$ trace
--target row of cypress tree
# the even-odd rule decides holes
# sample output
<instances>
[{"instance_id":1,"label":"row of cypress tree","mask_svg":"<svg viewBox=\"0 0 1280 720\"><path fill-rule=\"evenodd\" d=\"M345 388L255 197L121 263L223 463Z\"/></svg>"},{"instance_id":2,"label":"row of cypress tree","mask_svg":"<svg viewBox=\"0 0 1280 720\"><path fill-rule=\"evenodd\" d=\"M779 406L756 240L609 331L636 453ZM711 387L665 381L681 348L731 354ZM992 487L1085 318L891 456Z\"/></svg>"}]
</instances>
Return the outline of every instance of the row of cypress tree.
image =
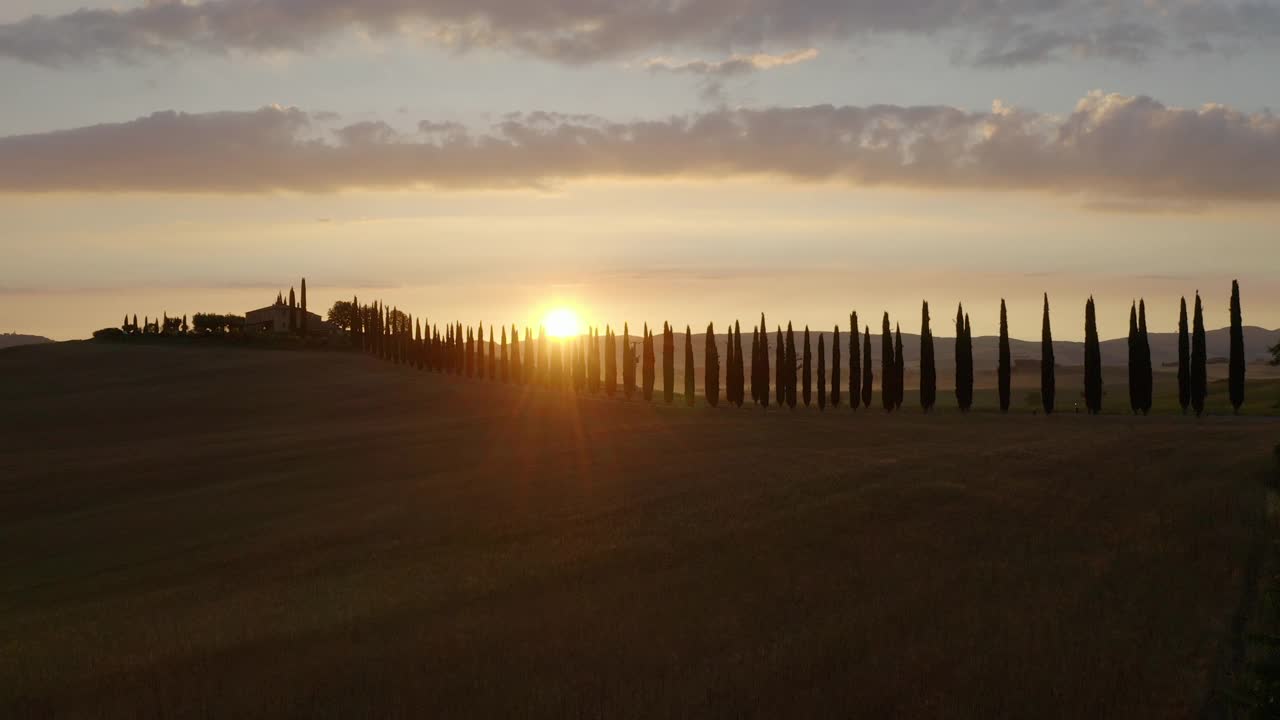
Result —
<instances>
[{"instance_id":1,"label":"row of cypress tree","mask_svg":"<svg viewBox=\"0 0 1280 720\"><path fill-rule=\"evenodd\" d=\"M638 341L633 341L626 323L620 340L611 328L589 330L585 338L551 343L542 328L535 339L530 328L524 329L523 352L517 327L490 328L486 342L483 323L473 329L454 322L443 330L378 302L363 306L353 298L352 340L358 348L384 359L442 373L522 384L534 384L614 397L619 392L617 364L621 342L621 396L652 401L656 390L658 354L654 332L646 324ZM815 400L820 410L841 405L844 394L841 360L849 358L847 399L851 408L871 407L875 374L872 366L870 326L864 326L860 339L857 312L851 313L847 347L841 348L840 327L834 327L829 355L825 336L819 335L814 358L809 327L805 327L799 348L792 324L777 327L772 349L763 313L751 339L752 373L746 377L741 326L737 321L729 327L723 370L714 324L707 324L704 348L704 399L712 408L720 405L722 376L725 403L739 407L746 403L748 385L753 405L810 406ZM1193 324L1188 328L1186 300L1182 300L1179 324L1178 388L1180 406L1202 415L1207 394L1207 356L1202 301L1196 293ZM1146 415L1153 406L1153 371L1144 300L1131 305L1128 345L1129 399L1132 412ZM886 413L901 409L905 394L905 368L901 328L884 313L881 328L881 407ZM1091 296L1085 305L1084 399L1088 413L1101 413L1104 394L1096 306ZM955 395L958 409L968 413L974 402L973 342L970 319L961 304L955 318ZM1228 386L1231 404L1238 411L1244 400L1244 347L1238 283L1233 282L1231 301L1231 351ZM922 304L919 397L922 410L930 412L937 402L936 358L928 302ZM1056 366L1047 293L1043 304L1040 399L1045 414L1056 410ZM997 372L1000 411L1010 410L1012 365L1006 304L1001 300ZM675 398L674 327L662 324L662 399L669 405ZM685 327L684 401L694 404L695 382L691 328Z\"/></svg>"}]
</instances>

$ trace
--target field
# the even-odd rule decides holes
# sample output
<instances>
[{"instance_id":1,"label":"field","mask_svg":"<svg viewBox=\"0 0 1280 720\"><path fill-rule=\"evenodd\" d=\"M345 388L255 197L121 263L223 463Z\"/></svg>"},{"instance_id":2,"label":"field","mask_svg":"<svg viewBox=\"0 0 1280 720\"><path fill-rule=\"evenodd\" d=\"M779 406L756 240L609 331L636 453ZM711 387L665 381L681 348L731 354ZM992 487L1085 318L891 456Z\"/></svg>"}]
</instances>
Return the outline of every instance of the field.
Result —
<instances>
[{"instance_id":1,"label":"field","mask_svg":"<svg viewBox=\"0 0 1280 720\"><path fill-rule=\"evenodd\" d=\"M1264 495L1280 421L1262 417L939 415L657 407L443 378L349 354L67 343L0 351L0 717L651 717L656 716L1179 717L1220 711L1267 537Z\"/></svg>"}]
</instances>

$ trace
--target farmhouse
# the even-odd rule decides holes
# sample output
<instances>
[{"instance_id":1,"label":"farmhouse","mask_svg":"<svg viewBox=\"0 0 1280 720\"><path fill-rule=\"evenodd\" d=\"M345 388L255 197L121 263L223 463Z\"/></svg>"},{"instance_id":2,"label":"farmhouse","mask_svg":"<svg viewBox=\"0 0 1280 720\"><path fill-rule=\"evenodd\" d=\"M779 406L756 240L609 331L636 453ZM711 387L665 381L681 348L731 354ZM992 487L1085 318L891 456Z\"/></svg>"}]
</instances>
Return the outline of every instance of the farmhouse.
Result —
<instances>
[{"instance_id":1,"label":"farmhouse","mask_svg":"<svg viewBox=\"0 0 1280 720\"><path fill-rule=\"evenodd\" d=\"M307 317L307 329L309 334L322 334L330 332L330 325L317 314L305 311L302 308L285 303L280 297L273 305L245 312L245 332L284 333L301 333L303 315ZM293 322L289 322L291 313Z\"/></svg>"}]
</instances>

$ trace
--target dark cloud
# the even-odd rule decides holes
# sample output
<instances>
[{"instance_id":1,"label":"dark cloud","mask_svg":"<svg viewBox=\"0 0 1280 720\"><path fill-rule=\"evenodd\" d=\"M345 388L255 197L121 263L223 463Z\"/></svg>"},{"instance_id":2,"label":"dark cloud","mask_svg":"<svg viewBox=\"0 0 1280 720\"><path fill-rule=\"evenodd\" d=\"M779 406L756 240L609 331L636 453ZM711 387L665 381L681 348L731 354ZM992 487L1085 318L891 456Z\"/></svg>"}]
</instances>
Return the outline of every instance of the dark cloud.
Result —
<instances>
[{"instance_id":1,"label":"dark cloud","mask_svg":"<svg viewBox=\"0 0 1280 720\"><path fill-rule=\"evenodd\" d=\"M135 8L86 10L51 17L37 16L0 27L0 56L53 67L109 59L130 61L191 51L214 53L300 51L325 43L344 30L359 29L373 33L408 33L454 49L497 48L569 64L650 55L674 48L710 49L726 54L775 47L806 47L876 35L915 35L950 44L959 57L985 66L1036 63L1085 56L1140 60L1159 50L1203 50L1249 42L1273 43L1280 26L1280 11L1274 3L1240 0L816 0L206 0L201 2L153 0Z\"/></svg>"},{"instance_id":2,"label":"dark cloud","mask_svg":"<svg viewBox=\"0 0 1280 720\"><path fill-rule=\"evenodd\" d=\"M326 192L350 188L526 188L591 178L647 179L764 177L800 182L832 182L858 186L1068 193L1109 208L1280 201L1280 118L1268 112L1246 113L1216 104L1195 109L1171 108L1149 98L1091 93L1065 118L1018 110L996 103L991 112L968 112L949 107L847 106L720 110L660 120L617 123L590 116L537 113L507 115L484 133L451 123L422 123L416 132L402 133L381 122L364 122L327 132L298 109L270 107L256 111L203 114L159 113L131 122L0 139L0 193L76 192L249 193L273 191Z\"/></svg>"}]
</instances>

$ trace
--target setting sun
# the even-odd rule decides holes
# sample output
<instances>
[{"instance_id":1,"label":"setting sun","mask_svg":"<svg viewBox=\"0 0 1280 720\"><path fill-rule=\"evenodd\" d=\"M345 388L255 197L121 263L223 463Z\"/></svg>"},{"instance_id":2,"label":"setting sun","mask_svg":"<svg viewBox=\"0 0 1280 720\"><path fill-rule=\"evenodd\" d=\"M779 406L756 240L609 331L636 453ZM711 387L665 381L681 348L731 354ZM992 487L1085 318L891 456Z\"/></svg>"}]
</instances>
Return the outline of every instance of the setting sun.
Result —
<instances>
[{"instance_id":1,"label":"setting sun","mask_svg":"<svg viewBox=\"0 0 1280 720\"><path fill-rule=\"evenodd\" d=\"M548 313L543 322L550 336L560 338L576 336L580 334L580 326L578 316L573 310L566 308L557 308Z\"/></svg>"}]
</instances>

